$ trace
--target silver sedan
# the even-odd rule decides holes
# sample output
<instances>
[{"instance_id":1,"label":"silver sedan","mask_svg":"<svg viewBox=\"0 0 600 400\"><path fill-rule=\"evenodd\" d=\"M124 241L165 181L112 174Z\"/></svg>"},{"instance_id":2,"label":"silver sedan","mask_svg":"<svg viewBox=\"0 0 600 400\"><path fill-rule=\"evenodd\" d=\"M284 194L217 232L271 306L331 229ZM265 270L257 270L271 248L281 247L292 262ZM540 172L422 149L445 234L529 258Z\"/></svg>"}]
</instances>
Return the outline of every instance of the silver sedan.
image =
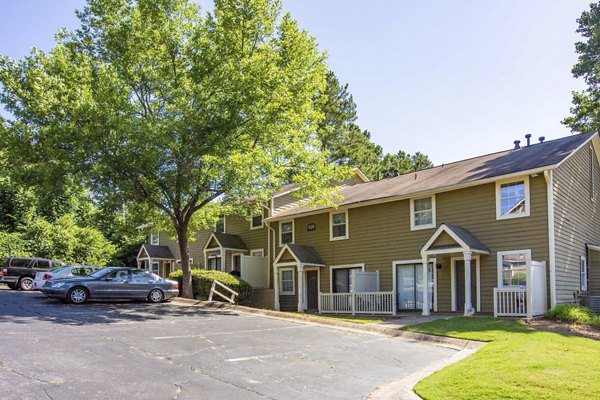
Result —
<instances>
[{"instance_id":1,"label":"silver sedan","mask_svg":"<svg viewBox=\"0 0 600 400\"><path fill-rule=\"evenodd\" d=\"M76 304L81 304L90 299L121 299L146 300L157 303L168 300L178 295L178 282L161 278L159 276L140 269L117 267L107 267L85 277L57 279L48 280L42 289L43 293L49 297Z\"/></svg>"}]
</instances>

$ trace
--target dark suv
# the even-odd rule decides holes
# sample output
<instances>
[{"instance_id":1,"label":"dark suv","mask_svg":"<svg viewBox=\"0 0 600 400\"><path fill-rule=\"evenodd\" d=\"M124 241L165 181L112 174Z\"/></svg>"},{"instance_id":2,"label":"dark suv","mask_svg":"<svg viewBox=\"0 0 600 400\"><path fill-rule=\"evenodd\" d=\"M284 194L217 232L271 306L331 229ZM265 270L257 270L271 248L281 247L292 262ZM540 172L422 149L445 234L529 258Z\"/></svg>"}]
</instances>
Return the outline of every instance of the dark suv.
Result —
<instances>
[{"instance_id":1,"label":"dark suv","mask_svg":"<svg viewBox=\"0 0 600 400\"><path fill-rule=\"evenodd\" d=\"M33 289L33 282L36 272L42 272L61 267L65 265L63 262L48 259L19 257L8 257L2 267L2 274L0 278L0 283L4 283L14 290L19 289L28 291Z\"/></svg>"}]
</instances>

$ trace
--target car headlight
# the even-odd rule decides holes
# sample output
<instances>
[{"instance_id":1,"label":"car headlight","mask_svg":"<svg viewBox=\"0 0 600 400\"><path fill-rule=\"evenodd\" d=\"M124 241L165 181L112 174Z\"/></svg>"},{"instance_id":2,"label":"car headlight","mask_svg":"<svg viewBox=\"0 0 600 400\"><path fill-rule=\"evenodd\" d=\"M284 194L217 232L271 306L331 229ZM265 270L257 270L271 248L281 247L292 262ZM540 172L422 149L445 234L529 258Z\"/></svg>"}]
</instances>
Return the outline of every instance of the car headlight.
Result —
<instances>
[{"instance_id":1,"label":"car headlight","mask_svg":"<svg viewBox=\"0 0 600 400\"><path fill-rule=\"evenodd\" d=\"M64 284L64 282L55 282L57 283L53 283L52 286L52 287L57 288L62 287Z\"/></svg>"}]
</instances>

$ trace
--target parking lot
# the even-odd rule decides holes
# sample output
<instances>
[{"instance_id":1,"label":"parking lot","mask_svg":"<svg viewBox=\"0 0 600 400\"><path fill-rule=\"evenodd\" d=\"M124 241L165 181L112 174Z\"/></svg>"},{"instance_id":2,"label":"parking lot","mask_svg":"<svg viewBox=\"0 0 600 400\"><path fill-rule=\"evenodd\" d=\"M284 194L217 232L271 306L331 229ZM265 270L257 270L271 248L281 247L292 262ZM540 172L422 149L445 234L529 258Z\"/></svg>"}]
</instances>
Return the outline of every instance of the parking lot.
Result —
<instances>
[{"instance_id":1,"label":"parking lot","mask_svg":"<svg viewBox=\"0 0 600 400\"><path fill-rule=\"evenodd\" d=\"M430 364L455 354L455 350L396 339L227 311L210 310L171 303L157 304L118 302L89 303L79 306L63 304L43 297L40 293L11 291L0 285L0 399L350 399L366 398L375 388L400 379Z\"/></svg>"}]
</instances>

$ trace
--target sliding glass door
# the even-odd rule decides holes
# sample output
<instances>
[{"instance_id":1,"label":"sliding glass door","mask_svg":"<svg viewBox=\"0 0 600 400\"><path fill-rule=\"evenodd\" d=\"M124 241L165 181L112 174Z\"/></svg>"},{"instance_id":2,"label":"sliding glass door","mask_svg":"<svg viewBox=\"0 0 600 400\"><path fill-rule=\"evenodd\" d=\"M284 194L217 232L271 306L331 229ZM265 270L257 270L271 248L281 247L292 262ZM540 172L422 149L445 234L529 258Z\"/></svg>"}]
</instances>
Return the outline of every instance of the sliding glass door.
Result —
<instances>
[{"instance_id":1,"label":"sliding glass door","mask_svg":"<svg viewBox=\"0 0 600 400\"><path fill-rule=\"evenodd\" d=\"M423 306L423 289L424 291L422 263L417 264L402 264L396 265L396 279L397 301L397 310L422 310ZM430 263L428 267L428 273L429 281L427 286L429 298L430 310L433 306L433 265Z\"/></svg>"}]
</instances>

